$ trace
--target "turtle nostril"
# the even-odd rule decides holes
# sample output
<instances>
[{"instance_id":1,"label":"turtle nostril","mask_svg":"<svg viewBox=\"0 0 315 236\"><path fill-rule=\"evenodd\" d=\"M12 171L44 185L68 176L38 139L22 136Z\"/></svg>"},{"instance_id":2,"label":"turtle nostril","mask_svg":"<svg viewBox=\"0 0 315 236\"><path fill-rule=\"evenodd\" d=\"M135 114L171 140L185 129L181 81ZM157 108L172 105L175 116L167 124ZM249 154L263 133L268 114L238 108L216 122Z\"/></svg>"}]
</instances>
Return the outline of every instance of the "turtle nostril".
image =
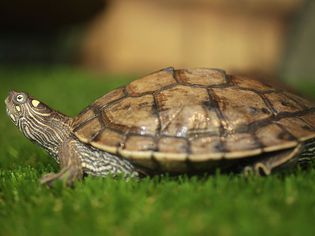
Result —
<instances>
[{"instance_id":1,"label":"turtle nostril","mask_svg":"<svg viewBox=\"0 0 315 236\"><path fill-rule=\"evenodd\" d=\"M8 97L12 99L14 97L18 94L16 91L12 90L10 91L9 92L9 93Z\"/></svg>"},{"instance_id":2,"label":"turtle nostril","mask_svg":"<svg viewBox=\"0 0 315 236\"><path fill-rule=\"evenodd\" d=\"M5 100L5 104L8 105L11 101L12 103L13 98L14 100L14 95L15 97L17 93L14 91L9 91L9 93L6 99Z\"/></svg>"}]
</instances>

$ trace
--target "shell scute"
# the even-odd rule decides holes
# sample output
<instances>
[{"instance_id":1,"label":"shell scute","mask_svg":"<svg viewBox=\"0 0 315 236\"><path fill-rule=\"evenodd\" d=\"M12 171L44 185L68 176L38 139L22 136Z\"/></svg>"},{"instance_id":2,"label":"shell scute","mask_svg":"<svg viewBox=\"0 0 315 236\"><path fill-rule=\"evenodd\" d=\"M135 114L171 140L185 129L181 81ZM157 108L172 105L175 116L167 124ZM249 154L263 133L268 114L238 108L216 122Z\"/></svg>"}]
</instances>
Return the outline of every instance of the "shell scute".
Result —
<instances>
[{"instance_id":1,"label":"shell scute","mask_svg":"<svg viewBox=\"0 0 315 236\"><path fill-rule=\"evenodd\" d=\"M221 153L221 138L218 136L207 136L205 137L199 137L193 138L190 140L191 148L191 153L194 154L216 153Z\"/></svg>"},{"instance_id":2,"label":"shell scute","mask_svg":"<svg viewBox=\"0 0 315 236\"><path fill-rule=\"evenodd\" d=\"M276 113L287 112L296 112L302 109L302 107L295 101L286 96L285 94L281 93L274 93L276 92L264 95L268 98L268 99L272 105Z\"/></svg>"},{"instance_id":3,"label":"shell scute","mask_svg":"<svg viewBox=\"0 0 315 236\"><path fill-rule=\"evenodd\" d=\"M234 153L250 150L257 150L258 153L260 148L260 146L259 145L252 134L248 133L237 133L235 134L231 134L227 135L224 139L224 146L226 150L226 156L234 156L233 152ZM234 155L237 156L239 155Z\"/></svg>"},{"instance_id":4,"label":"shell scute","mask_svg":"<svg viewBox=\"0 0 315 236\"><path fill-rule=\"evenodd\" d=\"M285 130L276 124L273 123L259 128L258 129L255 134L259 141L262 145L265 151L272 151L276 150L281 146L285 145L287 147L291 147L296 145L296 140Z\"/></svg>"},{"instance_id":5,"label":"shell scute","mask_svg":"<svg viewBox=\"0 0 315 236\"><path fill-rule=\"evenodd\" d=\"M146 95L139 97L128 97L123 100L119 103L112 105L109 110L104 110L104 114L108 119L108 126L116 126L123 131L128 132L136 132L143 135L155 135L159 123L157 115L154 109L154 100L152 95Z\"/></svg>"},{"instance_id":6,"label":"shell scute","mask_svg":"<svg viewBox=\"0 0 315 236\"><path fill-rule=\"evenodd\" d=\"M136 80L135 80L129 84L126 88L127 92L132 96L138 96L144 93L153 92L167 86L169 86L173 84L176 84L176 80L174 78L174 72L170 69L166 70L162 70L152 74L146 76L140 79Z\"/></svg>"},{"instance_id":7,"label":"shell scute","mask_svg":"<svg viewBox=\"0 0 315 236\"><path fill-rule=\"evenodd\" d=\"M273 91L275 89L270 86L263 83L257 80L255 80L241 76L236 76L232 75L230 77L234 84L241 88L250 89L258 91L265 92Z\"/></svg>"},{"instance_id":8,"label":"shell scute","mask_svg":"<svg viewBox=\"0 0 315 236\"><path fill-rule=\"evenodd\" d=\"M93 110L89 107L88 108L82 111L79 115L80 116L75 117L72 123L72 127L74 130L78 129L81 125L96 117L96 115Z\"/></svg>"},{"instance_id":9,"label":"shell scute","mask_svg":"<svg viewBox=\"0 0 315 236\"><path fill-rule=\"evenodd\" d=\"M161 134L164 135L180 137L185 137L190 136L196 134L209 133L219 135L220 122L215 112L210 110L207 108L200 105L193 106L186 106L168 110L160 112L161 128Z\"/></svg>"},{"instance_id":10,"label":"shell scute","mask_svg":"<svg viewBox=\"0 0 315 236\"><path fill-rule=\"evenodd\" d=\"M186 86L179 85L163 91L156 95L156 99L159 112L159 116L161 124L161 134L165 135L181 137L185 137L194 133L205 132L219 133L220 122L215 112L209 108L209 98L207 90L203 88L193 88Z\"/></svg>"},{"instance_id":11,"label":"shell scute","mask_svg":"<svg viewBox=\"0 0 315 236\"><path fill-rule=\"evenodd\" d=\"M129 136L124 146L125 149L132 151L147 151L154 150L157 148L154 140L153 137L145 136L141 136L137 135L139 136Z\"/></svg>"},{"instance_id":12,"label":"shell scute","mask_svg":"<svg viewBox=\"0 0 315 236\"><path fill-rule=\"evenodd\" d=\"M295 94L288 92L283 92L284 94L292 100L296 101L302 108L303 106L307 108L313 108L315 107L315 103L299 96Z\"/></svg>"},{"instance_id":13,"label":"shell scute","mask_svg":"<svg viewBox=\"0 0 315 236\"><path fill-rule=\"evenodd\" d=\"M76 131L77 136L81 137L81 141L88 142L89 142L94 139L95 136L98 135L99 131L103 128L102 127L101 123L98 117L96 117L94 118L84 125L80 126Z\"/></svg>"},{"instance_id":14,"label":"shell scute","mask_svg":"<svg viewBox=\"0 0 315 236\"><path fill-rule=\"evenodd\" d=\"M186 139L177 138L173 137L162 137L159 139L158 146L158 151L162 153L187 153L188 144Z\"/></svg>"},{"instance_id":15,"label":"shell scute","mask_svg":"<svg viewBox=\"0 0 315 236\"><path fill-rule=\"evenodd\" d=\"M308 139L311 137L315 136L314 129L311 127L305 122L302 119L294 117L289 117L291 118L286 118L280 119L280 120L276 122L281 125L291 134L298 139L304 141L302 140Z\"/></svg>"},{"instance_id":16,"label":"shell scute","mask_svg":"<svg viewBox=\"0 0 315 236\"><path fill-rule=\"evenodd\" d=\"M104 130L100 131L100 132L94 139L91 143L94 146L98 148L105 147L106 151L110 150L113 152L115 152L116 151L118 147L120 147L124 144L125 136L116 131L106 128Z\"/></svg>"},{"instance_id":17,"label":"shell scute","mask_svg":"<svg viewBox=\"0 0 315 236\"><path fill-rule=\"evenodd\" d=\"M177 74L177 78L179 82L183 84L194 85L210 86L217 85L221 85L227 83L226 78L225 72L221 70L213 69L201 68L197 68L199 69L193 69L178 70L176 74Z\"/></svg>"},{"instance_id":18,"label":"shell scute","mask_svg":"<svg viewBox=\"0 0 315 236\"><path fill-rule=\"evenodd\" d=\"M251 123L266 119L272 116L272 112L265 103L263 99L259 95L254 92L250 91L237 89L238 88L214 88L213 91L214 95L219 107L219 109L227 120L226 129L231 130L237 130L237 128L243 125L248 125Z\"/></svg>"},{"instance_id":19,"label":"shell scute","mask_svg":"<svg viewBox=\"0 0 315 236\"><path fill-rule=\"evenodd\" d=\"M315 130L315 115L314 113L310 113L302 116L301 117L303 120L304 121Z\"/></svg>"},{"instance_id":20,"label":"shell scute","mask_svg":"<svg viewBox=\"0 0 315 236\"><path fill-rule=\"evenodd\" d=\"M108 104L112 102L122 98L126 96L124 90L126 88L121 87L113 90L101 97L94 102L94 105L100 108L100 109L104 107Z\"/></svg>"}]
</instances>

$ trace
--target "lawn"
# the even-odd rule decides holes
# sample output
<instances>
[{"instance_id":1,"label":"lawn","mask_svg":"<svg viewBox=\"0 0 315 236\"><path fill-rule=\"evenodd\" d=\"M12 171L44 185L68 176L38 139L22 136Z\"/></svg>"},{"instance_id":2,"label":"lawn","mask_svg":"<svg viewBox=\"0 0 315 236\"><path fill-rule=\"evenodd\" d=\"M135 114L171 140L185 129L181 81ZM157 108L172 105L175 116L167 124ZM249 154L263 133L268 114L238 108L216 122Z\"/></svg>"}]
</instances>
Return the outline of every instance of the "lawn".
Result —
<instances>
[{"instance_id":1,"label":"lawn","mask_svg":"<svg viewBox=\"0 0 315 236\"><path fill-rule=\"evenodd\" d=\"M219 174L209 177L199 178L182 176L178 178L165 177L126 182L122 179L98 178L89 177L72 188L67 188L58 183L52 190L38 184L38 179L42 174L51 171L57 171L58 167L47 154L24 138L5 115L4 99L10 89L27 91L35 97L70 115L75 115L96 98L131 79L132 76L95 75L75 69L58 67L59 68L0 68L0 210L0 235L8 236L15 235L157 235L256 235L315 235L315 167L284 174L279 174L267 177L256 177L246 178L236 175L223 175ZM311 94L315 89L304 85L305 91Z\"/></svg>"}]
</instances>

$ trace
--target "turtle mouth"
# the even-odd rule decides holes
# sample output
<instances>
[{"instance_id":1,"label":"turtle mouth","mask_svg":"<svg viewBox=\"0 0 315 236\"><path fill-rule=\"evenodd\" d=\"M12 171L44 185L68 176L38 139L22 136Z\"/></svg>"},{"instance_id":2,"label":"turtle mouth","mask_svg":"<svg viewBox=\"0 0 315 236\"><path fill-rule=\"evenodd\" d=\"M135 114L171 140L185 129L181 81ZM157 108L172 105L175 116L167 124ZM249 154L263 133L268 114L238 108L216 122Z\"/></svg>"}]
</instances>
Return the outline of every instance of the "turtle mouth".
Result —
<instances>
[{"instance_id":1,"label":"turtle mouth","mask_svg":"<svg viewBox=\"0 0 315 236\"><path fill-rule=\"evenodd\" d=\"M8 96L5 100L5 104L7 108L9 105L9 98Z\"/></svg>"},{"instance_id":2,"label":"turtle mouth","mask_svg":"<svg viewBox=\"0 0 315 236\"><path fill-rule=\"evenodd\" d=\"M16 123L16 119L14 115L10 112L9 108L6 108L6 112L7 114L11 119L14 123Z\"/></svg>"},{"instance_id":3,"label":"turtle mouth","mask_svg":"<svg viewBox=\"0 0 315 236\"><path fill-rule=\"evenodd\" d=\"M7 114L16 125L17 121L17 120L15 116L14 116L10 110L10 107L9 109L10 105L9 98L6 98L5 100L6 108L6 112Z\"/></svg>"}]
</instances>

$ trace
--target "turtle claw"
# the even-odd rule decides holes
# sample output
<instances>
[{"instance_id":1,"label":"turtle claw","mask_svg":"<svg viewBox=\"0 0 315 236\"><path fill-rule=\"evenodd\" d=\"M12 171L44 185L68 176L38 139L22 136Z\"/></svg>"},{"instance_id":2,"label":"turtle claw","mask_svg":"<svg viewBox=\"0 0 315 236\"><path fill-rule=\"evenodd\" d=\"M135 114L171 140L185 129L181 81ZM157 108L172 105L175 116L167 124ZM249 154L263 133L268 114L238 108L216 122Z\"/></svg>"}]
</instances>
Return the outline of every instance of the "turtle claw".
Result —
<instances>
[{"instance_id":1,"label":"turtle claw","mask_svg":"<svg viewBox=\"0 0 315 236\"><path fill-rule=\"evenodd\" d=\"M65 168L60 171L61 172L55 173L49 173L41 177L40 182L43 185L47 185L48 187L52 187L53 183L60 180L64 183L62 184L68 187L73 187L75 180L79 179L81 178L81 174L80 176L79 173L70 168Z\"/></svg>"},{"instance_id":2,"label":"turtle claw","mask_svg":"<svg viewBox=\"0 0 315 236\"><path fill-rule=\"evenodd\" d=\"M52 173L51 173L44 175L40 180L40 184L48 186L49 188L51 187L58 181L62 182L64 186L71 187L73 186L74 182L75 181L72 181L68 178L64 177L66 176L61 176L58 174Z\"/></svg>"},{"instance_id":3,"label":"turtle claw","mask_svg":"<svg viewBox=\"0 0 315 236\"><path fill-rule=\"evenodd\" d=\"M50 173L43 175L40 179L40 184L44 185L48 185L46 186L50 187L52 186L52 184L56 178L56 174L54 173Z\"/></svg>"},{"instance_id":4,"label":"turtle claw","mask_svg":"<svg viewBox=\"0 0 315 236\"><path fill-rule=\"evenodd\" d=\"M263 176L267 176L271 174L272 168L268 167L266 164L259 162L261 163L257 163L254 168L256 173L258 174L256 175Z\"/></svg>"},{"instance_id":5,"label":"turtle claw","mask_svg":"<svg viewBox=\"0 0 315 236\"><path fill-rule=\"evenodd\" d=\"M243 173L246 177L254 175L259 176L267 176L271 174L272 169L265 165L264 163L260 162L258 163L257 163L253 166L247 166L243 169Z\"/></svg>"}]
</instances>

